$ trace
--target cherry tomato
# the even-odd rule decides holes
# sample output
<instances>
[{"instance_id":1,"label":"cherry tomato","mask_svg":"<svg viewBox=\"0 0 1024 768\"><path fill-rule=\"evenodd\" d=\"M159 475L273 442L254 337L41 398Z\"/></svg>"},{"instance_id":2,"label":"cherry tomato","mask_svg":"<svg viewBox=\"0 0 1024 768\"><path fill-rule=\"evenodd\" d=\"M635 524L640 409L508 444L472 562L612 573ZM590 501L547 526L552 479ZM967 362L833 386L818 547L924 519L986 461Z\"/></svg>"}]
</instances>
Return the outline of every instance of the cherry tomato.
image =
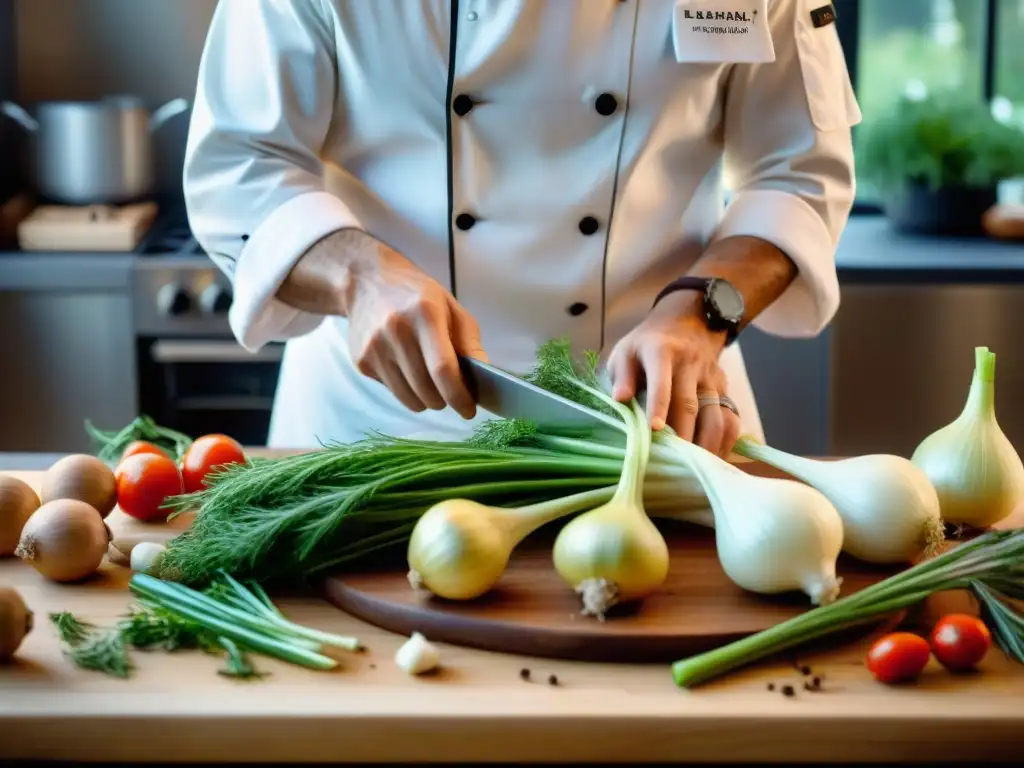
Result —
<instances>
[{"instance_id":1,"label":"cherry tomato","mask_svg":"<svg viewBox=\"0 0 1024 768\"><path fill-rule=\"evenodd\" d=\"M130 443L125 449L121 456L120 460L122 461L131 456L141 454L167 455L166 452L154 444L146 441L138 440Z\"/></svg>"},{"instance_id":2,"label":"cherry tomato","mask_svg":"<svg viewBox=\"0 0 1024 768\"><path fill-rule=\"evenodd\" d=\"M182 459L181 470L186 492L191 493L205 489L204 480L211 471L220 466L236 463L244 463L246 459L241 445L230 437L220 434L209 434L195 440Z\"/></svg>"},{"instance_id":3,"label":"cherry tomato","mask_svg":"<svg viewBox=\"0 0 1024 768\"><path fill-rule=\"evenodd\" d=\"M928 642L920 636L907 632L894 632L883 637L873 644L867 655L866 662L868 668L877 680L886 683L905 682L917 677L928 663L931 651Z\"/></svg>"},{"instance_id":4,"label":"cherry tomato","mask_svg":"<svg viewBox=\"0 0 1024 768\"><path fill-rule=\"evenodd\" d=\"M118 505L124 513L143 521L157 521L166 520L171 511L160 507L168 497L181 494L184 490L181 475L175 462L167 456L148 453L141 453L129 457L120 463L115 473L117 487Z\"/></svg>"},{"instance_id":5,"label":"cherry tomato","mask_svg":"<svg viewBox=\"0 0 1024 768\"><path fill-rule=\"evenodd\" d=\"M978 618L963 614L951 614L941 619L934 627L931 636L931 649L937 660L950 671L966 671L974 668L986 655L991 645L991 635L986 625Z\"/></svg>"}]
</instances>

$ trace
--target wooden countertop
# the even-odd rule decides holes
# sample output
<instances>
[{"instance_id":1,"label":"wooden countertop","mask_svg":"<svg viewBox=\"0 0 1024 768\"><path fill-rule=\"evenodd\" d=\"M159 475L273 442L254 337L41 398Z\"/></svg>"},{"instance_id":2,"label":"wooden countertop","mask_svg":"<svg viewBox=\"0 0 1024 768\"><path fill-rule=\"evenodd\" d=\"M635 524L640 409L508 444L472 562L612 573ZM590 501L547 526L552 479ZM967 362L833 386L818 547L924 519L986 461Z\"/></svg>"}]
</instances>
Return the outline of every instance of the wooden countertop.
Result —
<instances>
[{"instance_id":1,"label":"wooden countertop","mask_svg":"<svg viewBox=\"0 0 1024 768\"><path fill-rule=\"evenodd\" d=\"M297 622L361 638L369 652L345 657L338 671L314 672L258 657L258 665L272 676L257 682L236 681L217 675L220 660L197 653L132 652L138 669L129 681L79 670L64 658L46 614L64 609L100 624L112 623L129 605L128 570L108 563L91 582L73 586L51 584L18 560L0 560L0 583L16 587L37 616L36 628L26 639L13 666L0 667L0 758L99 761L488 761L719 761L825 762L1017 759L1024 740L1024 670L993 649L976 675L952 676L932 661L922 679L910 687L892 688L875 683L861 664L868 641L799 658L824 680L822 693L800 690L801 674L790 662L772 662L742 671L689 692L676 688L666 665L604 665L520 658L441 645L444 672L433 678L410 678L393 666L393 654L404 639L352 619L313 596L277 602ZM143 530L115 510L109 521L115 534L156 541L167 526ZM777 688L793 683L798 695L785 699ZM40 472L14 473L37 487ZM536 682L523 682L518 673L526 666ZM557 688L545 683L551 673L560 679Z\"/></svg>"}]
</instances>

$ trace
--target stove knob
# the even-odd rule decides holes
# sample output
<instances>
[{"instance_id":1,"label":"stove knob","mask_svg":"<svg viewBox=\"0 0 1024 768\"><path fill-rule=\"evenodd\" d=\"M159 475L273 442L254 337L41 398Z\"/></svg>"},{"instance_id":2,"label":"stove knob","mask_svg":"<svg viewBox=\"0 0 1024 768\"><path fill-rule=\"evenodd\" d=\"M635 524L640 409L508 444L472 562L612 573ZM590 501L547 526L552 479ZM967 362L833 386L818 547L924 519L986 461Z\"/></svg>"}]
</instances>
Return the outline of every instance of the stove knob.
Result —
<instances>
[{"instance_id":1,"label":"stove knob","mask_svg":"<svg viewBox=\"0 0 1024 768\"><path fill-rule=\"evenodd\" d=\"M229 289L217 284L213 284L204 290L200 297L200 305L204 313L209 314L224 314L228 312L232 303L232 295Z\"/></svg>"},{"instance_id":2,"label":"stove knob","mask_svg":"<svg viewBox=\"0 0 1024 768\"><path fill-rule=\"evenodd\" d=\"M160 313L169 316L179 316L188 313L192 306L192 300L187 291L179 284L172 283L162 286L157 295L157 305Z\"/></svg>"}]
</instances>

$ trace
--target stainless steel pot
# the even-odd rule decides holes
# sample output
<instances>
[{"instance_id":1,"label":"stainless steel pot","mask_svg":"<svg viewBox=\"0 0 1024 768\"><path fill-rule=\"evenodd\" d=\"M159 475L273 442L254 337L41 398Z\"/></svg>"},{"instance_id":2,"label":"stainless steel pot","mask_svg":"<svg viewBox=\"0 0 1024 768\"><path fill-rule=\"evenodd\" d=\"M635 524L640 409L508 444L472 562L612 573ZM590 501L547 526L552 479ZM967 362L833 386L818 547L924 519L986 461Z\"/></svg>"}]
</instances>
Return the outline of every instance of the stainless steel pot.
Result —
<instances>
[{"instance_id":1,"label":"stainless steel pot","mask_svg":"<svg viewBox=\"0 0 1024 768\"><path fill-rule=\"evenodd\" d=\"M145 198L153 191L155 173L151 134L168 121L188 109L190 103L183 99L175 99L149 113L138 98L118 95L93 102L58 101L39 104L34 118L23 108L11 102L0 103L0 111L17 122L36 139L34 172L36 191L54 202L76 205L128 203Z\"/></svg>"}]
</instances>

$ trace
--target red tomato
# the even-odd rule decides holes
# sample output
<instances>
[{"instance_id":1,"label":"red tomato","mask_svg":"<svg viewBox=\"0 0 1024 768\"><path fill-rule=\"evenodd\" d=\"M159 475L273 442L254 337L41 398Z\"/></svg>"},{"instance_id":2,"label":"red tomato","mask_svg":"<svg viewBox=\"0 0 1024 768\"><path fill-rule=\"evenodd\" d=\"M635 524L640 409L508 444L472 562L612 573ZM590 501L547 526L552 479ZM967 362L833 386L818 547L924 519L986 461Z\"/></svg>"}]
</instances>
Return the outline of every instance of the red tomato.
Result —
<instances>
[{"instance_id":1,"label":"red tomato","mask_svg":"<svg viewBox=\"0 0 1024 768\"><path fill-rule=\"evenodd\" d=\"M232 438L221 434L209 434L195 440L182 459L181 470L186 492L190 493L202 490L206 487L204 483L205 478L214 468L235 463L244 463L246 459L242 446Z\"/></svg>"},{"instance_id":2,"label":"red tomato","mask_svg":"<svg viewBox=\"0 0 1024 768\"><path fill-rule=\"evenodd\" d=\"M166 455L166 452L154 444L146 441L138 440L130 443L125 449L120 458L121 462L132 455L145 454Z\"/></svg>"},{"instance_id":3,"label":"red tomato","mask_svg":"<svg viewBox=\"0 0 1024 768\"><path fill-rule=\"evenodd\" d=\"M877 680L886 683L894 683L908 681L918 676L927 664L930 656L930 648L928 642L920 636L907 632L894 632L883 637L873 644L867 655L866 662L868 668Z\"/></svg>"},{"instance_id":4,"label":"red tomato","mask_svg":"<svg viewBox=\"0 0 1024 768\"><path fill-rule=\"evenodd\" d=\"M950 671L966 671L974 668L986 655L991 645L991 635L986 625L978 618L962 614L951 614L941 619L934 627L931 636L931 649L937 660Z\"/></svg>"},{"instance_id":5,"label":"red tomato","mask_svg":"<svg viewBox=\"0 0 1024 768\"><path fill-rule=\"evenodd\" d=\"M122 511L135 518L145 521L165 521L171 511L160 507L168 497L181 494L184 490L181 475L174 461L167 456L148 453L142 453L126 458L118 467L115 473L117 488L118 504Z\"/></svg>"}]
</instances>

